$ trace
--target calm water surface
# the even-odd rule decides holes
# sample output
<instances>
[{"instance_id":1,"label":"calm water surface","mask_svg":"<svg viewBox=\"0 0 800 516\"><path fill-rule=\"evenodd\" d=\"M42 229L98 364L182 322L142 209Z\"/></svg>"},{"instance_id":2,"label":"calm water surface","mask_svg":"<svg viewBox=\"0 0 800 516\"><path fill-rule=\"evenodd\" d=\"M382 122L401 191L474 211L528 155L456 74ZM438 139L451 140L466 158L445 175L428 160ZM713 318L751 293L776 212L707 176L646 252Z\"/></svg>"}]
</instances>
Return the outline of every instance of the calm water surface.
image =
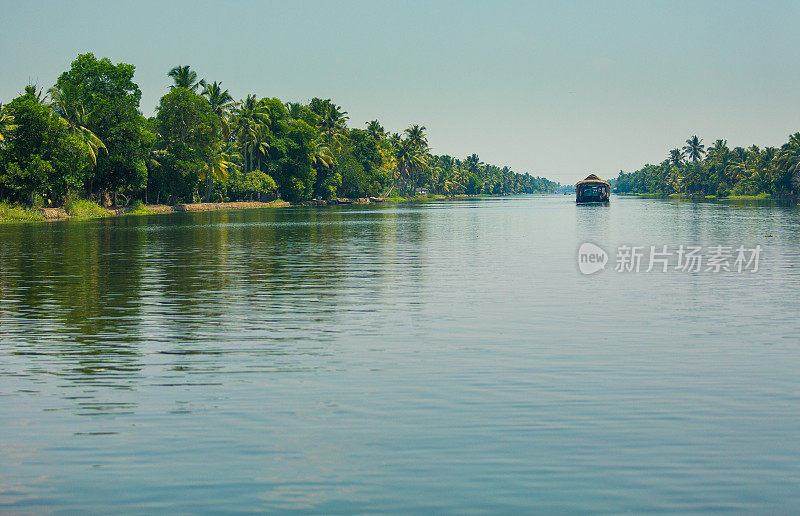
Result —
<instances>
[{"instance_id":1,"label":"calm water surface","mask_svg":"<svg viewBox=\"0 0 800 516\"><path fill-rule=\"evenodd\" d=\"M794 512L800 504L800 215L796 207L694 203L616 197L608 207L579 207L570 196L528 196L453 202L188 214L0 227L0 512L231 512L254 511L347 513L694 512ZM601 273L585 277L577 271L576 252L586 240L612 251L619 245L760 245L764 248L758 273Z\"/></svg>"}]
</instances>

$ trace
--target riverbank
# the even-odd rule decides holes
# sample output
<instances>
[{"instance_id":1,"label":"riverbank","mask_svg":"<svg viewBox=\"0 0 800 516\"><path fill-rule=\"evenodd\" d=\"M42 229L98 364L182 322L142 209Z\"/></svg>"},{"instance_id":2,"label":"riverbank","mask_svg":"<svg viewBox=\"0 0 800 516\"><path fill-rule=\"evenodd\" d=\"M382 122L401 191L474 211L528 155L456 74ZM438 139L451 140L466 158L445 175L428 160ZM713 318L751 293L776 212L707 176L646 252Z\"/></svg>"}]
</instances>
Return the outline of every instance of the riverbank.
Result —
<instances>
[{"instance_id":1,"label":"riverbank","mask_svg":"<svg viewBox=\"0 0 800 516\"><path fill-rule=\"evenodd\" d=\"M0 222L36 222L66 220L70 219L81 220L110 217L189 212L234 210L290 207L291 203L279 200L268 202L253 202L247 201L237 202L181 204L172 206L166 205L149 205L139 204L127 207L111 208L105 208L89 201L81 201L68 206L55 208L32 208L4 203L0 203Z\"/></svg>"},{"instance_id":2,"label":"riverbank","mask_svg":"<svg viewBox=\"0 0 800 516\"><path fill-rule=\"evenodd\" d=\"M172 205L146 205L141 203L126 207L112 208L104 208L90 201L80 200L62 208L32 208L4 203L0 203L0 223L13 222L35 222L69 220L84 220L97 218L189 212L241 210L248 209L281 208L296 206L323 206L356 204L364 205L388 202L406 202L471 198L477 196L460 195L449 197L438 195L426 195L411 197L389 197L342 198L327 200L310 200L295 204L282 200L276 200L268 202L242 201L214 203L196 203Z\"/></svg>"},{"instance_id":3,"label":"riverbank","mask_svg":"<svg viewBox=\"0 0 800 516\"><path fill-rule=\"evenodd\" d=\"M637 193L627 192L625 193L616 193L616 195L625 196L631 196L643 198L675 199L694 200L719 200L723 201L728 200L788 200L797 199L797 196L783 195L775 195L764 193L753 195L731 195L722 197L714 195L673 193L672 194L650 193Z\"/></svg>"}]
</instances>

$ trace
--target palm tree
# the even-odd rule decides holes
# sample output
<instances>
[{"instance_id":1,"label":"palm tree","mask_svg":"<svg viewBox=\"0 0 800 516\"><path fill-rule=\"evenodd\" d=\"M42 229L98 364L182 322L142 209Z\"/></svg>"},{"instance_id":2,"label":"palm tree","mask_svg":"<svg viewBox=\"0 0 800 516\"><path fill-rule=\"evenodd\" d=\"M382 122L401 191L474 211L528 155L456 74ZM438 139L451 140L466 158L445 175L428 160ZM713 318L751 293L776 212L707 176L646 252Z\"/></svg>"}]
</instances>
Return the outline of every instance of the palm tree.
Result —
<instances>
[{"instance_id":1,"label":"palm tree","mask_svg":"<svg viewBox=\"0 0 800 516\"><path fill-rule=\"evenodd\" d=\"M366 123L367 127L367 131L374 140L379 141L385 138L386 132L377 119Z\"/></svg>"},{"instance_id":2,"label":"palm tree","mask_svg":"<svg viewBox=\"0 0 800 516\"><path fill-rule=\"evenodd\" d=\"M169 88L183 87L192 91L196 91L201 86L205 86L205 81L203 80L198 81L196 72L192 70L189 65L181 66L183 65L177 65L170 70L167 75L173 78L175 84Z\"/></svg>"},{"instance_id":3,"label":"palm tree","mask_svg":"<svg viewBox=\"0 0 800 516\"><path fill-rule=\"evenodd\" d=\"M319 115L318 126L320 133L325 139L329 148L341 148L341 139L344 135L346 130L346 123L349 118L346 111L341 111L341 107L331 103L327 103L321 115Z\"/></svg>"},{"instance_id":4,"label":"palm tree","mask_svg":"<svg viewBox=\"0 0 800 516\"><path fill-rule=\"evenodd\" d=\"M47 96L43 89L37 87L37 85L29 85L31 84L25 86L24 90L24 94L33 96L39 104L43 105L47 105Z\"/></svg>"},{"instance_id":5,"label":"palm tree","mask_svg":"<svg viewBox=\"0 0 800 516\"><path fill-rule=\"evenodd\" d=\"M415 124L405 130L404 134L411 148L418 154L417 158L410 163L409 172L413 173L412 182L414 187L418 186L419 180L419 172L425 169L427 162L427 154L428 144L425 132L426 127Z\"/></svg>"},{"instance_id":6,"label":"palm tree","mask_svg":"<svg viewBox=\"0 0 800 516\"><path fill-rule=\"evenodd\" d=\"M696 135L691 137L686 140L686 144L683 149L688 157L694 162L701 160L705 154L704 145L702 145L702 139L699 139Z\"/></svg>"},{"instance_id":7,"label":"palm tree","mask_svg":"<svg viewBox=\"0 0 800 516\"><path fill-rule=\"evenodd\" d=\"M231 110L237 105L227 90L221 90L221 82L214 81L212 84L203 84L203 89L201 95L206 97L211 108L219 123L222 133L223 140L226 141L230 139L230 130L229 117ZM211 193L213 178L220 175L213 173L214 159L212 154L212 158L209 162L209 172L205 174L207 182L205 199L208 200ZM217 136L217 128L215 124L212 130L212 137L216 142Z\"/></svg>"},{"instance_id":8,"label":"palm tree","mask_svg":"<svg viewBox=\"0 0 800 516\"><path fill-rule=\"evenodd\" d=\"M800 131L790 136L789 141L782 146L776 159L779 166L786 171L788 178L788 186L795 192L800 186Z\"/></svg>"},{"instance_id":9,"label":"palm tree","mask_svg":"<svg viewBox=\"0 0 800 516\"><path fill-rule=\"evenodd\" d=\"M394 179L391 187L389 193L393 190L396 185L397 181L404 181L407 191L415 187L414 180L416 173L427 165L428 161L428 154L416 146L410 138L399 139L397 144L395 145L393 155L397 165L398 176Z\"/></svg>"},{"instance_id":10,"label":"palm tree","mask_svg":"<svg viewBox=\"0 0 800 516\"><path fill-rule=\"evenodd\" d=\"M238 105L229 93L227 89L223 91L221 87L222 82L217 83L215 80L212 84L202 84L203 88L201 95L206 97L213 113L217 118L223 131L222 135L224 139L228 139L230 135L229 117L233 109Z\"/></svg>"},{"instance_id":11,"label":"palm tree","mask_svg":"<svg viewBox=\"0 0 800 516\"><path fill-rule=\"evenodd\" d=\"M742 149L743 152L737 152L736 159L732 160L730 168L735 172L735 182L745 188L749 194L755 186L754 180L756 179L759 170L760 154L760 149L755 144L746 150Z\"/></svg>"},{"instance_id":12,"label":"palm tree","mask_svg":"<svg viewBox=\"0 0 800 516\"><path fill-rule=\"evenodd\" d=\"M708 149L708 154L712 153L719 154L725 152L729 150L727 146L727 140L721 139L717 139Z\"/></svg>"},{"instance_id":13,"label":"palm tree","mask_svg":"<svg viewBox=\"0 0 800 516\"><path fill-rule=\"evenodd\" d=\"M263 143L264 131L270 125L270 119L267 107L258 102L255 95L248 95L246 99L240 102L238 107L234 111L233 120L235 129L235 133L244 154L245 168L245 173L249 172L252 168L254 159L259 143Z\"/></svg>"},{"instance_id":14,"label":"palm tree","mask_svg":"<svg viewBox=\"0 0 800 516\"><path fill-rule=\"evenodd\" d=\"M678 167L683 164L683 162L685 155L680 149L676 148L670 151L669 156L669 160L672 165Z\"/></svg>"},{"instance_id":15,"label":"palm tree","mask_svg":"<svg viewBox=\"0 0 800 516\"><path fill-rule=\"evenodd\" d=\"M427 137L425 133L426 127L424 126L420 126L415 124L406 129L404 133L416 148L427 149L428 146Z\"/></svg>"},{"instance_id":16,"label":"palm tree","mask_svg":"<svg viewBox=\"0 0 800 516\"><path fill-rule=\"evenodd\" d=\"M334 164L334 157L329 148L321 138L318 138L315 142L315 151L313 157L313 164L316 166L321 166L325 168L331 168Z\"/></svg>"},{"instance_id":17,"label":"palm tree","mask_svg":"<svg viewBox=\"0 0 800 516\"><path fill-rule=\"evenodd\" d=\"M723 139L717 139L708 149L705 162L709 165L707 179L712 190L719 190L721 183L727 183L727 172L730 165L730 150L727 146L727 141Z\"/></svg>"},{"instance_id":18,"label":"palm tree","mask_svg":"<svg viewBox=\"0 0 800 516\"><path fill-rule=\"evenodd\" d=\"M248 143L251 148L251 155L257 159L255 170L261 170L261 161L262 157L266 160L268 153L270 147L266 140L266 135L268 131L268 127L265 125L259 125L254 128L250 142Z\"/></svg>"},{"instance_id":19,"label":"palm tree","mask_svg":"<svg viewBox=\"0 0 800 516\"><path fill-rule=\"evenodd\" d=\"M468 156L464 162L469 173L476 174L479 172L480 166L484 164L480 160L477 154L473 153L472 155Z\"/></svg>"},{"instance_id":20,"label":"palm tree","mask_svg":"<svg viewBox=\"0 0 800 516\"><path fill-rule=\"evenodd\" d=\"M61 119L65 121L71 134L75 135L87 145L92 169L97 165L97 156L100 151L107 153L107 149L103 142L87 127L89 114L85 110L82 104L78 101L77 94L77 90L72 86L66 86L64 87L53 87L48 90L48 94L52 100L52 109Z\"/></svg>"},{"instance_id":21,"label":"palm tree","mask_svg":"<svg viewBox=\"0 0 800 516\"><path fill-rule=\"evenodd\" d=\"M285 105L289 119L290 121L301 118L302 114L302 106L300 103L292 102L286 102Z\"/></svg>"},{"instance_id":22,"label":"palm tree","mask_svg":"<svg viewBox=\"0 0 800 516\"><path fill-rule=\"evenodd\" d=\"M231 157L226 151L225 145L221 142L218 142L209 159L209 166L201 180L205 179L209 189L212 182L209 176L214 176L220 181L227 181L229 171L234 165ZM207 203L210 196L210 190L207 190L205 198Z\"/></svg>"}]
</instances>

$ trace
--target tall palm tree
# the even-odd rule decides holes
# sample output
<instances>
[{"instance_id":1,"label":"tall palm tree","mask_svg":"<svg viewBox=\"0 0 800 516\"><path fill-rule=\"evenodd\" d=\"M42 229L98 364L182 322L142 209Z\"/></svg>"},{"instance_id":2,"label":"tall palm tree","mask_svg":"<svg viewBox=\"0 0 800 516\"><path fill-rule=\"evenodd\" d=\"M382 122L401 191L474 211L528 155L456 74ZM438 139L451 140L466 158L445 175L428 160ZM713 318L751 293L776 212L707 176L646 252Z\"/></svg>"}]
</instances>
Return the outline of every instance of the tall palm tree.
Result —
<instances>
[{"instance_id":1,"label":"tall palm tree","mask_svg":"<svg viewBox=\"0 0 800 516\"><path fill-rule=\"evenodd\" d=\"M367 127L367 131L374 140L379 141L385 138L386 132L377 119L366 123Z\"/></svg>"},{"instance_id":2,"label":"tall palm tree","mask_svg":"<svg viewBox=\"0 0 800 516\"><path fill-rule=\"evenodd\" d=\"M414 147L421 149L428 149L427 135L425 133L426 127L415 124L406 129L404 133L411 142Z\"/></svg>"},{"instance_id":3,"label":"tall palm tree","mask_svg":"<svg viewBox=\"0 0 800 516\"><path fill-rule=\"evenodd\" d=\"M237 104L227 90L222 91L221 82L214 81L212 84L203 84L203 89L201 95L206 97L213 113L217 119L222 133L222 140L227 141L230 137L230 129L229 118L231 111ZM212 184L214 176L219 177L219 174L215 174L212 169L216 165L212 154L212 159L208 162L209 170L206 174L206 192L205 199L208 200L211 194ZM215 125L212 130L212 137L216 142L217 136L217 126Z\"/></svg>"},{"instance_id":4,"label":"tall palm tree","mask_svg":"<svg viewBox=\"0 0 800 516\"><path fill-rule=\"evenodd\" d=\"M169 87L171 88L182 87L195 92L200 86L205 86L205 80L199 80L198 82L197 73L188 65L177 65L170 70L167 75L173 78L175 84Z\"/></svg>"},{"instance_id":5,"label":"tall palm tree","mask_svg":"<svg viewBox=\"0 0 800 516\"><path fill-rule=\"evenodd\" d=\"M419 184L419 172L422 171L427 163L427 154L428 144L425 132L426 127L415 124L405 130L404 134L412 149L420 155L418 159L413 161L409 170L413 175L412 182L415 187Z\"/></svg>"},{"instance_id":6,"label":"tall palm tree","mask_svg":"<svg viewBox=\"0 0 800 516\"><path fill-rule=\"evenodd\" d=\"M238 104L232 97L227 90L222 90L221 86L222 82L215 81L210 84L202 84L203 88L201 95L205 96L214 114L220 123L223 138L228 139L230 135L230 129L229 118L232 111Z\"/></svg>"},{"instance_id":7,"label":"tall palm tree","mask_svg":"<svg viewBox=\"0 0 800 516\"><path fill-rule=\"evenodd\" d=\"M719 189L720 183L727 182L727 174L730 164L730 150L727 146L727 141L723 139L718 139L707 149L706 162L709 165L707 177L710 187Z\"/></svg>"},{"instance_id":8,"label":"tall palm tree","mask_svg":"<svg viewBox=\"0 0 800 516\"><path fill-rule=\"evenodd\" d=\"M270 146L266 140L266 136L268 132L268 126L264 125L255 126L251 141L249 143L252 149L252 154L255 158L257 160L255 170L261 170L261 162L262 158L266 161Z\"/></svg>"},{"instance_id":9,"label":"tall palm tree","mask_svg":"<svg viewBox=\"0 0 800 516\"><path fill-rule=\"evenodd\" d=\"M670 150L669 157L669 161L673 166L678 167L683 164L684 156L685 158L684 152L677 148Z\"/></svg>"},{"instance_id":10,"label":"tall palm tree","mask_svg":"<svg viewBox=\"0 0 800 516\"><path fill-rule=\"evenodd\" d=\"M702 159L705 154L704 145L702 144L702 140L695 135L691 137L686 140L686 144L683 148L688 158L692 160L692 162L696 162Z\"/></svg>"},{"instance_id":11,"label":"tall palm tree","mask_svg":"<svg viewBox=\"0 0 800 516\"><path fill-rule=\"evenodd\" d=\"M391 187L389 193L393 190L399 180L405 184L407 191L415 188L414 180L416 173L427 165L428 161L428 154L423 150L417 147L409 137L405 139L399 139L397 144L395 145L393 154L397 167L398 176L394 179Z\"/></svg>"},{"instance_id":12,"label":"tall palm tree","mask_svg":"<svg viewBox=\"0 0 800 516\"><path fill-rule=\"evenodd\" d=\"M87 145L92 169L97 165L97 156L100 151L107 153L107 149L103 142L87 127L89 115L78 100L77 91L73 85L62 87L53 87L48 90L48 94L52 101L51 105L54 112L65 121L71 134L75 135Z\"/></svg>"},{"instance_id":13,"label":"tall palm tree","mask_svg":"<svg viewBox=\"0 0 800 516\"><path fill-rule=\"evenodd\" d=\"M269 127L270 121L269 113L267 107L259 103L255 95L248 95L246 99L240 102L238 107L233 111L233 120L236 136L242 149L246 173L252 170L255 156L260 143L263 143L264 131Z\"/></svg>"},{"instance_id":14,"label":"tall palm tree","mask_svg":"<svg viewBox=\"0 0 800 516\"><path fill-rule=\"evenodd\" d=\"M346 123L349 118L346 111L342 111L340 107L332 103L328 103L319 117L318 122L318 128L320 133L324 138L329 148L341 148L341 139L344 135L346 130Z\"/></svg>"}]
</instances>

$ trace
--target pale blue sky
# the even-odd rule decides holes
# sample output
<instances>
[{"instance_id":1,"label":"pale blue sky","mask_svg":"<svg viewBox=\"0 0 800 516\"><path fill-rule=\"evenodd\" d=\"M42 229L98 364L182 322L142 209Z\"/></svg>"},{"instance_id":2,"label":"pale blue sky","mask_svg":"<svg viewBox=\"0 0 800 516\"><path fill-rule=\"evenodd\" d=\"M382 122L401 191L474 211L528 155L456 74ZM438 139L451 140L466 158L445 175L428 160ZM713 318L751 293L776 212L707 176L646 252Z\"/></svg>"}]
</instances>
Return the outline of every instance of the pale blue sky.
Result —
<instances>
[{"instance_id":1,"label":"pale blue sky","mask_svg":"<svg viewBox=\"0 0 800 516\"><path fill-rule=\"evenodd\" d=\"M30 81L49 88L79 52L136 64L135 80L143 91L142 111L149 116L170 83L166 73L175 64L189 64L206 80L221 80L237 99L251 92L290 101L307 101L314 96L332 99L350 113L350 126L363 128L365 122L377 117L389 130L400 131L413 122L427 126L433 151L462 157L471 152L492 163L570 183L593 171L607 177L665 158L668 150L695 133L707 142L726 137L731 145L779 145L800 128L800 2L500 2L259 2L108 1L54 2L0 0L0 101L8 102Z\"/></svg>"}]
</instances>

